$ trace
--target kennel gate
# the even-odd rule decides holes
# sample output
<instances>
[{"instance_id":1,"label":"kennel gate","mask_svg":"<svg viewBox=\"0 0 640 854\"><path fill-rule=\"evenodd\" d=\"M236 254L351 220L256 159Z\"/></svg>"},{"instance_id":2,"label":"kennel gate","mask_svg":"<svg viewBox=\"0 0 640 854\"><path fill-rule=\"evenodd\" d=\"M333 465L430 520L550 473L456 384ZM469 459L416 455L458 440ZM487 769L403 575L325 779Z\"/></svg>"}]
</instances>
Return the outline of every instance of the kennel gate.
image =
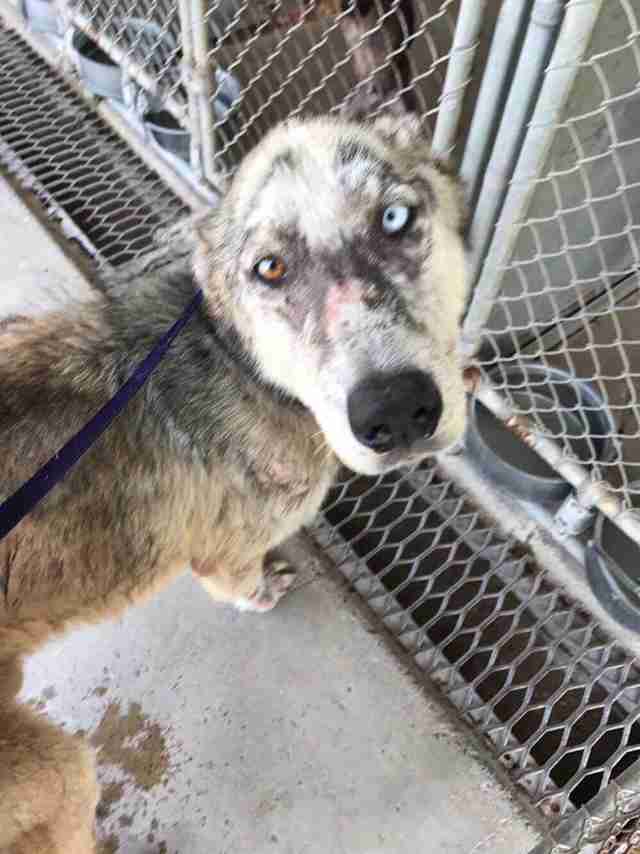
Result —
<instances>
[{"instance_id":1,"label":"kennel gate","mask_svg":"<svg viewBox=\"0 0 640 854\"><path fill-rule=\"evenodd\" d=\"M639 641L610 621L585 586L582 567L594 517L605 517L640 544L640 520L632 509L640 473L640 300L637 280L640 226L640 0L414 0L415 28L393 47L386 30L399 5L376 2L360 41L388 39L387 57L367 78L359 79L342 29L348 14L339 3L227 0L0 0L0 158L107 274L164 263L162 252L149 255L154 233L215 199L226 176L269 127L288 115L331 111L367 88L406 50L421 118L436 154L458 158L471 204L471 272L475 288L463 327L462 344L477 368L476 397L523 438L573 488L567 500L551 504L512 501L463 455L374 480L343 473L311 533L424 671L479 734L540 814L550 839L539 851L630 851L637 841L622 831L640 812L640 705ZM545 402L518 372L530 359L592 382L612 416L611 454L603 458L582 406L550 422ZM94 96L107 83L111 97L96 102ZM581 459L576 459L576 428L580 434ZM94 62L105 72L96 84Z\"/></svg>"}]
</instances>

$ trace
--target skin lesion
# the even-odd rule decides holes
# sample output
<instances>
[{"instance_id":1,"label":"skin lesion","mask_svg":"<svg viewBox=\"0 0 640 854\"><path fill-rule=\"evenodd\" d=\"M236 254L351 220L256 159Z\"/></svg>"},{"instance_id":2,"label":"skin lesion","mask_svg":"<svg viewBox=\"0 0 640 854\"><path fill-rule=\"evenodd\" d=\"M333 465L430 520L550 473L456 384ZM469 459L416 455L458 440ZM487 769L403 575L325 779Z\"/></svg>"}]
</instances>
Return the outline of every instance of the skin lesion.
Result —
<instances>
[{"instance_id":1,"label":"skin lesion","mask_svg":"<svg viewBox=\"0 0 640 854\"><path fill-rule=\"evenodd\" d=\"M360 282L351 280L341 282L337 282L330 288L326 298L324 317L325 332L330 339L333 335L337 326L340 324L342 309L350 304L357 305L364 299L364 290ZM366 290L371 291L374 286L371 286Z\"/></svg>"}]
</instances>

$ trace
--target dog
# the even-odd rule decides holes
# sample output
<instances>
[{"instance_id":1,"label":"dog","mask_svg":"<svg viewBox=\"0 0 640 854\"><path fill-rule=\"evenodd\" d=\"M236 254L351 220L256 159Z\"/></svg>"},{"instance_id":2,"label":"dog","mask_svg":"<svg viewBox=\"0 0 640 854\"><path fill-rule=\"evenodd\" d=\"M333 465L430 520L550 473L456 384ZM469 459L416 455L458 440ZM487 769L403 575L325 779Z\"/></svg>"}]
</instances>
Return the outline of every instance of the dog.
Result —
<instances>
[{"instance_id":1,"label":"dog","mask_svg":"<svg viewBox=\"0 0 640 854\"><path fill-rule=\"evenodd\" d=\"M214 599L259 612L271 609L290 587L295 570L277 557L276 547L316 515L340 465L375 476L448 448L461 438L465 424L465 393L457 355L458 325L466 294L465 215L461 186L446 168L432 159L417 121L384 116L366 125L335 116L290 121L273 129L240 165L219 207L195 223L192 271L168 277L150 276L56 313L9 321L0 333L0 500L18 488L108 401L201 288L204 300L146 385L65 479L0 544L0 853L10 854L87 854L94 851L94 815L98 794L92 751L81 741L64 733L17 701L23 658L68 627L112 616L152 593L189 566Z\"/></svg>"},{"instance_id":2,"label":"dog","mask_svg":"<svg viewBox=\"0 0 640 854\"><path fill-rule=\"evenodd\" d=\"M349 48L352 52L354 68L359 82L367 81L364 92L359 93L361 98L368 96L372 105L399 93L400 97L390 103L398 111L416 112L418 108L417 98L413 87L411 65L407 51L416 32L416 18L412 0L342 0L341 7L340 27Z\"/></svg>"}]
</instances>

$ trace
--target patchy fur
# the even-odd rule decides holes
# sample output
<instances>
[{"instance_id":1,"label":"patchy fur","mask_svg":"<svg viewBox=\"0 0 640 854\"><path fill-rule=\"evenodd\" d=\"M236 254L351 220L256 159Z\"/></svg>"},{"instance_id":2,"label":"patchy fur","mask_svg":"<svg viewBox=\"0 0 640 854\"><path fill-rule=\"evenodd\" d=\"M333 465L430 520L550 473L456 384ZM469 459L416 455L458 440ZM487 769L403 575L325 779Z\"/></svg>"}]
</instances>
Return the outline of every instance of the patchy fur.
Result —
<instances>
[{"instance_id":1,"label":"patchy fur","mask_svg":"<svg viewBox=\"0 0 640 854\"><path fill-rule=\"evenodd\" d=\"M464 424L464 392L455 354L458 318L464 301L465 282L461 198L457 184L432 165L417 126L383 121L373 127L321 119L286 124L270 134L242 165L218 211L198 224L199 242L192 275L146 277L60 313L2 323L0 336L0 500L17 488L106 402L179 315L200 284L207 298L144 388L61 484L0 545L0 854L88 854L93 851L93 815L98 795L90 750L17 704L22 660L48 638L76 624L115 615L190 566L214 598L260 612L272 608L292 583L293 569L275 558L272 550L315 515L341 461L362 472L383 471L442 448L459 438ZM378 456L355 441L345 416L345 395L367 372L405 367L430 370L441 389L445 410L436 436L408 452ZM375 230L376 210L390 199L407 199L419 212L407 240L386 243ZM268 289L251 272L260 253L284 254L291 269L286 288Z\"/></svg>"}]
</instances>

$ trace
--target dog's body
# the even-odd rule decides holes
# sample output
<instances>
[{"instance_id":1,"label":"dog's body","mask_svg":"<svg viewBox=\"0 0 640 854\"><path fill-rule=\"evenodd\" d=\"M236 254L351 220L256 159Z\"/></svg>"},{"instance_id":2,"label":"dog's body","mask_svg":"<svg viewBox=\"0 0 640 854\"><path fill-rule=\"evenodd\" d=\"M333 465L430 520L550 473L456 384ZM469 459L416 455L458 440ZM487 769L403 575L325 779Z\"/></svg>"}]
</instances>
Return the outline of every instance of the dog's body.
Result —
<instances>
[{"instance_id":1,"label":"dog's body","mask_svg":"<svg viewBox=\"0 0 640 854\"><path fill-rule=\"evenodd\" d=\"M214 598L256 611L271 609L293 580L293 570L274 557L271 551L315 515L336 472L339 460L364 473L382 472L445 447L460 438L464 422L464 391L455 359L458 318L464 304L465 278L460 194L455 182L432 163L415 127L386 121L367 127L337 121L315 120L276 128L241 167L219 211L200 225L194 275L140 283L53 316L7 323L0 332L0 500L18 487L106 402L181 313L199 284L206 300L145 387L62 483L0 545L0 854L88 854L93 851L93 812L98 794L89 750L16 703L22 657L67 626L115 614L190 566ZM409 388L391 410L378 408L372 389Z\"/></svg>"}]
</instances>

